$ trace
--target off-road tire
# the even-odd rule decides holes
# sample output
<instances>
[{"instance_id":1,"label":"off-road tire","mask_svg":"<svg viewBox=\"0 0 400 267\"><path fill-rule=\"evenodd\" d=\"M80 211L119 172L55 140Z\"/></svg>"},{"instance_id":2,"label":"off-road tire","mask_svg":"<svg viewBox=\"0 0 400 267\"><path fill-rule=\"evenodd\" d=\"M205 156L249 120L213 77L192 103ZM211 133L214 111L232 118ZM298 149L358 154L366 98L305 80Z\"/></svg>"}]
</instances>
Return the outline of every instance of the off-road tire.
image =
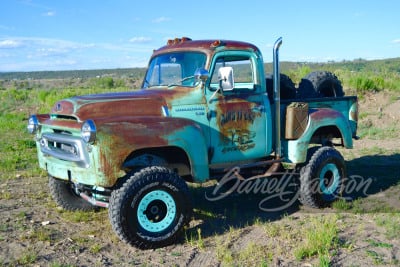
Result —
<instances>
[{"instance_id":1,"label":"off-road tire","mask_svg":"<svg viewBox=\"0 0 400 267\"><path fill-rule=\"evenodd\" d=\"M109 216L111 223L113 229L121 240L131 245L142 249L146 249L162 247L175 242L184 225L188 223L191 215L191 205L189 195L188 188L184 180L179 177L176 173L164 167L153 166L144 168L138 172L130 174L125 183L118 189L112 192L109 204Z\"/></svg>"},{"instance_id":2,"label":"off-road tire","mask_svg":"<svg viewBox=\"0 0 400 267\"><path fill-rule=\"evenodd\" d=\"M97 208L82 198L76 193L72 184L68 182L49 176L49 180L48 185L49 185L50 193L52 197L57 204L59 206L66 210L71 211L87 211L96 210Z\"/></svg>"},{"instance_id":3,"label":"off-road tire","mask_svg":"<svg viewBox=\"0 0 400 267\"><path fill-rule=\"evenodd\" d=\"M286 75L282 73L280 75L280 95L281 99L294 99L296 96L296 90L295 85L288 75ZM273 75L271 74L267 74L266 76L266 80L267 92L271 102L273 102L273 98L274 94L273 89Z\"/></svg>"},{"instance_id":4,"label":"off-road tire","mask_svg":"<svg viewBox=\"0 0 400 267\"><path fill-rule=\"evenodd\" d=\"M323 208L328 206L341 197L343 190L346 177L346 172L344 159L338 151L331 147L324 146L317 149L313 154L309 162L300 171L300 189L299 200L304 205L315 208Z\"/></svg>"},{"instance_id":5,"label":"off-road tire","mask_svg":"<svg viewBox=\"0 0 400 267\"><path fill-rule=\"evenodd\" d=\"M297 97L303 99L309 98L328 97L340 97L344 96L344 93L342 85L340 81L335 74L325 71L318 71L310 73L300 81Z\"/></svg>"}]
</instances>

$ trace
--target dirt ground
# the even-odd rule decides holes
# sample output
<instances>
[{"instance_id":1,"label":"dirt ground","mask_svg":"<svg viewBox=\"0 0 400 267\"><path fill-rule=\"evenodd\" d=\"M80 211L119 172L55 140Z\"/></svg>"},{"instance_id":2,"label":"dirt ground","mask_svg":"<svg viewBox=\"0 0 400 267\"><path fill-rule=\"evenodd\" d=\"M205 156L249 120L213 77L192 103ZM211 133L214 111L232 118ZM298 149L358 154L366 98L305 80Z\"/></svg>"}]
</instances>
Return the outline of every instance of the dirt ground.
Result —
<instances>
[{"instance_id":1,"label":"dirt ground","mask_svg":"<svg viewBox=\"0 0 400 267\"><path fill-rule=\"evenodd\" d=\"M196 198L194 204L194 217L190 226L175 245L153 250L140 250L129 246L119 240L111 229L108 218L107 210L85 213L65 212L56 207L48 194L46 177L18 177L3 182L0 186L1 199L0 204L0 266L190 266L217 266L224 265L224 255L220 255L222 244L234 254L238 253L253 244L270 251L268 265L273 266L312 266L320 264L316 256L298 260L293 253L296 245L301 244L302 237L296 228L304 224L312 217L320 217L335 213L340 230L338 234L341 245L331 255L330 261L332 266L369 266L376 265L395 266L400 264L400 228L394 228L396 232L390 235L382 222L392 214L385 211L400 211L400 183L398 134L394 133L381 139L367 137L355 142L354 150L342 152L348 163L348 173L364 177L372 177L374 182L368 193L363 195L358 207L361 211L337 211L333 209L314 210L303 207L297 202L285 209L269 212L258 209L260 196L242 195L232 195L222 201L210 202L203 197L212 191L215 185L209 184L191 189ZM400 124L400 101L397 96L382 93L369 95L360 101L361 118L360 123L373 125L377 128L386 129ZM271 234L272 229L279 229L279 234ZM247 260L248 266L257 261ZM378 207L389 207L384 210Z\"/></svg>"}]
</instances>

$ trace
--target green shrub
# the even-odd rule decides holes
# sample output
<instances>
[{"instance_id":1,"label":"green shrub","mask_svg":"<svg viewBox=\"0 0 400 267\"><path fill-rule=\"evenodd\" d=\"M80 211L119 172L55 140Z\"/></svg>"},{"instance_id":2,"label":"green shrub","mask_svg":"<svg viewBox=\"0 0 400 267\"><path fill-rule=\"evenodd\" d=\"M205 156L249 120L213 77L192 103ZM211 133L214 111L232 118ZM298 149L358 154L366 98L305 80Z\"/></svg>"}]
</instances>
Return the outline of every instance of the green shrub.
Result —
<instances>
[{"instance_id":1,"label":"green shrub","mask_svg":"<svg viewBox=\"0 0 400 267\"><path fill-rule=\"evenodd\" d=\"M9 93L12 98L17 101L24 101L28 98L28 94L27 90L22 89L18 89L18 90L14 88L14 89L9 90Z\"/></svg>"},{"instance_id":2,"label":"green shrub","mask_svg":"<svg viewBox=\"0 0 400 267\"><path fill-rule=\"evenodd\" d=\"M94 87L106 89L109 89L114 88L114 79L111 77L100 77L92 79L92 83Z\"/></svg>"},{"instance_id":3,"label":"green shrub","mask_svg":"<svg viewBox=\"0 0 400 267\"><path fill-rule=\"evenodd\" d=\"M46 99L47 97L50 93L50 92L45 90L42 90L38 91L38 97L40 101L44 103L45 101L46 103Z\"/></svg>"},{"instance_id":4,"label":"green shrub","mask_svg":"<svg viewBox=\"0 0 400 267\"><path fill-rule=\"evenodd\" d=\"M376 78L371 78L364 76L357 76L355 77L350 79L350 87L356 89L357 92L362 93L370 91L370 92L374 91L374 92L382 90L384 86L383 84L383 80L382 78L374 77Z\"/></svg>"},{"instance_id":5,"label":"green shrub","mask_svg":"<svg viewBox=\"0 0 400 267\"><path fill-rule=\"evenodd\" d=\"M297 69L292 69L288 71L288 75L292 80L294 83L299 84L302 78L303 78L312 71L310 67L308 66L299 66L301 67L297 67Z\"/></svg>"}]
</instances>

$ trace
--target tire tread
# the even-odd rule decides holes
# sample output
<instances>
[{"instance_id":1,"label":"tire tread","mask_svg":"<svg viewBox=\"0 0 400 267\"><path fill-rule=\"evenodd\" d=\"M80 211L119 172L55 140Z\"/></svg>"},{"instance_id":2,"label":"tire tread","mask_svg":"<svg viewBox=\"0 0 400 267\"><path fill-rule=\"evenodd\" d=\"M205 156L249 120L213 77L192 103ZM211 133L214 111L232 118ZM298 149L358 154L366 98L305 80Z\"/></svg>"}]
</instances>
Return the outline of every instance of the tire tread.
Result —
<instances>
[{"instance_id":1,"label":"tire tread","mask_svg":"<svg viewBox=\"0 0 400 267\"><path fill-rule=\"evenodd\" d=\"M322 208L327 206L331 203L322 202L315 197L315 192L312 191L312 180L316 177L313 177L316 171L319 167L326 159L330 158L334 158L338 160L343 168L343 174L345 177L345 169L344 160L341 154L335 149L327 146L323 146L315 150L311 157L307 165L300 169L300 188L299 201L304 205L314 208ZM344 177L342 177L340 186L340 191L343 186L343 181Z\"/></svg>"},{"instance_id":2,"label":"tire tread","mask_svg":"<svg viewBox=\"0 0 400 267\"><path fill-rule=\"evenodd\" d=\"M176 173L164 167L152 166L143 169L135 173L126 174L129 176L121 187L115 190L111 195L109 209L109 218L113 229L119 238L126 243L142 249L147 249L161 247L175 242L181 229L175 233L169 238L156 243L144 241L138 238L128 230L126 225L123 223L128 219L123 215L122 208L133 195L132 188L141 188L146 185L161 180L166 181L176 186L187 201L183 202L185 213L185 220L183 224L184 225L188 223L190 218L190 201L188 188L184 180L179 177Z\"/></svg>"},{"instance_id":3,"label":"tire tread","mask_svg":"<svg viewBox=\"0 0 400 267\"><path fill-rule=\"evenodd\" d=\"M89 211L96 210L97 208L77 195L72 192L72 188L69 188L70 185L66 182L62 180L57 179L49 175L49 180L48 182L50 193L52 197L56 204L66 210L71 211Z\"/></svg>"}]
</instances>

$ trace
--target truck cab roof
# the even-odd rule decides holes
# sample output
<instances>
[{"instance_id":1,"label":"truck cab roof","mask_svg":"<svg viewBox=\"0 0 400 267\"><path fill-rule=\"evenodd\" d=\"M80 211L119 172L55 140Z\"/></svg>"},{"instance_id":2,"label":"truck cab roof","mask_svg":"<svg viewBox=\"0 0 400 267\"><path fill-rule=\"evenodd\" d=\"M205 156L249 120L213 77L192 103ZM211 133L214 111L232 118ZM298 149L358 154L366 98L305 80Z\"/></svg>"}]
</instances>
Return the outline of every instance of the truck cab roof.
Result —
<instances>
[{"instance_id":1,"label":"truck cab roof","mask_svg":"<svg viewBox=\"0 0 400 267\"><path fill-rule=\"evenodd\" d=\"M260 53L260 50L254 45L250 43L240 41L228 40L213 39L207 40L193 40L186 37L182 37L168 40L166 45L158 49L153 51L153 57L159 54L171 52L179 50L192 50L197 51L201 50L207 54L211 54L216 51L225 50L249 50L255 52Z\"/></svg>"}]
</instances>

